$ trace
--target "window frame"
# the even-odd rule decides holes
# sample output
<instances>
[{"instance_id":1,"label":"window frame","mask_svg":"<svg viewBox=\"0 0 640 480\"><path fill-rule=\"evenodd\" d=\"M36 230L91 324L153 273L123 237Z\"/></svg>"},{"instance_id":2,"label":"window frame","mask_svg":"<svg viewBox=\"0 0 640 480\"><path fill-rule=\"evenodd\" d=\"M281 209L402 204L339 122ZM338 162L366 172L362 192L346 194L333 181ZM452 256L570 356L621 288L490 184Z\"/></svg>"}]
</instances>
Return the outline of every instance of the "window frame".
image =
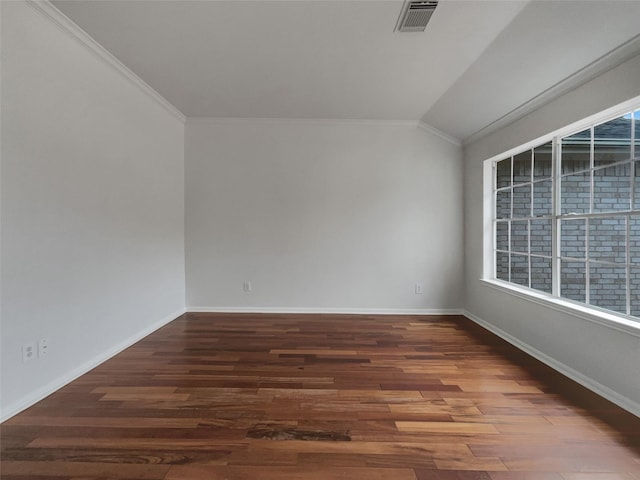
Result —
<instances>
[{"instance_id":1,"label":"window frame","mask_svg":"<svg viewBox=\"0 0 640 480\"><path fill-rule=\"evenodd\" d=\"M629 241L629 218L640 215L640 210L637 206L637 184L634 190L634 179L640 178L639 172L634 172L639 160L632 145L631 158L605 165L594 165L594 128L611 120L640 109L640 96L556 130L485 160L483 165L484 193L483 211L484 223L484 256L482 281L491 287L563 311L640 336L640 318L589 304L589 256L588 243L583 261L587 270L585 274L585 295L584 303L560 296L560 263L566 258L561 256L561 237L560 225L563 220L587 218L584 225L587 230L590 218L607 217L625 218L627 246ZM496 213L496 168L498 162L510 158L512 167L510 188L513 192L513 157L525 151L531 151L550 142L552 149L552 167L551 256L552 276L551 294L531 288L532 272L528 271L528 287L497 278L497 226L500 220ZM630 204L627 210L600 212L593 212L595 193L592 185L589 200L589 212L579 215L561 212L562 173L561 169L560 150L563 138L582 132L587 129L591 130L589 169L584 171L589 173L591 185L594 180L594 172L606 168L629 164L630 172ZM632 313L630 306L630 269L632 265L628 247L625 262L618 264L626 268L626 312ZM524 184L531 186L531 215L526 218L528 225L537 218L534 214L535 202L533 186L536 182L535 173L532 168L530 181ZM511 199L511 216L503 220L510 226L513 219L513 199ZM532 255L531 246L531 234L527 256L530 268ZM634 128L638 130L638 121L632 123L631 132L633 141ZM588 229L585 233L586 243L591 234ZM635 131L636 141L640 132ZM535 158L532 152L532 167ZM512 247L509 239L509 253ZM512 230L508 227L509 237Z\"/></svg>"}]
</instances>

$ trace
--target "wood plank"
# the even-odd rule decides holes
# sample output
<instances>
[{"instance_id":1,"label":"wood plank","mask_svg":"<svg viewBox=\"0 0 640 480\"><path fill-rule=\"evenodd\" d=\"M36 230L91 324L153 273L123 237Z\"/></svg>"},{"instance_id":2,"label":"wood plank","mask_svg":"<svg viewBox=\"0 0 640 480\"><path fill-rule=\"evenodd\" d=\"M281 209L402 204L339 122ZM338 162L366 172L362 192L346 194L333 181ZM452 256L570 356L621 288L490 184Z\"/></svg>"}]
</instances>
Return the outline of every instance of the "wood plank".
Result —
<instances>
[{"instance_id":1,"label":"wood plank","mask_svg":"<svg viewBox=\"0 0 640 480\"><path fill-rule=\"evenodd\" d=\"M439 434L499 434L494 425L468 422L428 422L406 421L399 421L395 423L400 432L415 432Z\"/></svg>"},{"instance_id":2,"label":"wood plank","mask_svg":"<svg viewBox=\"0 0 640 480\"><path fill-rule=\"evenodd\" d=\"M413 469L391 468L351 468L338 467L309 469L298 467L277 467L266 469L262 467L244 466L214 467L201 466L197 467L187 466L173 466L167 476L165 480L253 480L257 479L264 480L321 480L417 480Z\"/></svg>"},{"instance_id":3,"label":"wood plank","mask_svg":"<svg viewBox=\"0 0 640 480\"><path fill-rule=\"evenodd\" d=\"M461 316L276 315L188 313L0 426L1 480L96 480L133 478L155 480L241 479L456 480L640 480L640 420L564 377Z\"/></svg>"}]
</instances>

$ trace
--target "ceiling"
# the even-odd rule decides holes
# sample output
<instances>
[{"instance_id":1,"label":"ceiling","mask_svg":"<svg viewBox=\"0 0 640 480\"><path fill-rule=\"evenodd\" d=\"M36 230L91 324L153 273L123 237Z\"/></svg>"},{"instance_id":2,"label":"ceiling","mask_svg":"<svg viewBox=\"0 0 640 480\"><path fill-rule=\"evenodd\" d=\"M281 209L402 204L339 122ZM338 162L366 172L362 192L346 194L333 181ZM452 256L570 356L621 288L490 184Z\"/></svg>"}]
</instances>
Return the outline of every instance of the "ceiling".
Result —
<instances>
[{"instance_id":1,"label":"ceiling","mask_svg":"<svg viewBox=\"0 0 640 480\"><path fill-rule=\"evenodd\" d=\"M640 0L583 1L541 0L441 0L424 33L395 33L394 28L402 6L402 0L143 0L59 0L52 3L188 117L223 117L319 119L420 120L456 138L466 139L626 42L640 39Z\"/></svg>"}]
</instances>

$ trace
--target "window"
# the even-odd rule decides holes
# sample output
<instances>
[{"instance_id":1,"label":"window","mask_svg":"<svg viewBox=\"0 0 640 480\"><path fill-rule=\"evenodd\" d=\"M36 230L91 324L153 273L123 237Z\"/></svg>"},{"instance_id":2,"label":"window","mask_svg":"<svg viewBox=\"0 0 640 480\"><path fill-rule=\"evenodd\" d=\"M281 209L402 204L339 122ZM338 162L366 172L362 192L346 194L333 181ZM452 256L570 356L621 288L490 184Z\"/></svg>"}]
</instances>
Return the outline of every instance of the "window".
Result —
<instances>
[{"instance_id":1,"label":"window","mask_svg":"<svg viewBox=\"0 0 640 480\"><path fill-rule=\"evenodd\" d=\"M529 148L492 161L493 203L493 278L538 291L556 297L570 300L625 315L640 318L640 109L637 103L627 112L569 133L555 136Z\"/></svg>"}]
</instances>

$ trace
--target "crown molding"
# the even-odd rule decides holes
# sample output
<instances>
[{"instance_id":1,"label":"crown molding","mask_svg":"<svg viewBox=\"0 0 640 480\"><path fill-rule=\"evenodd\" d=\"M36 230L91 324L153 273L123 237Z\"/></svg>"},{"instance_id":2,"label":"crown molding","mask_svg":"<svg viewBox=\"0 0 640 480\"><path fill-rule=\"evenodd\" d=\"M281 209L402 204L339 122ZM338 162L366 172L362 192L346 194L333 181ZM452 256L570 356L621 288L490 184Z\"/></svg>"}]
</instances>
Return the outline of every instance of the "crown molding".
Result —
<instances>
[{"instance_id":1,"label":"crown molding","mask_svg":"<svg viewBox=\"0 0 640 480\"><path fill-rule=\"evenodd\" d=\"M416 128L439 137L456 146L461 146L462 144L460 140L445 133L421 121L417 122L412 120L395 120L361 119L293 118L249 117L187 117L186 121L187 125L271 125L300 125L329 126L333 125L366 126L407 127Z\"/></svg>"},{"instance_id":2,"label":"crown molding","mask_svg":"<svg viewBox=\"0 0 640 480\"><path fill-rule=\"evenodd\" d=\"M178 109L127 67L82 29L59 10L48 0L25 0L31 7L77 41L105 64L112 68L118 72L131 83L171 114L183 123L186 121L186 117Z\"/></svg>"},{"instance_id":3,"label":"crown molding","mask_svg":"<svg viewBox=\"0 0 640 480\"><path fill-rule=\"evenodd\" d=\"M446 133L422 121L418 122L418 127L422 130L437 136L454 145L459 147L462 146L461 140Z\"/></svg>"},{"instance_id":4,"label":"crown molding","mask_svg":"<svg viewBox=\"0 0 640 480\"><path fill-rule=\"evenodd\" d=\"M362 119L342 119L320 118L285 118L263 117L187 117L187 124L235 124L244 125L248 124L271 125L349 125L374 126L416 127L416 121L392 120Z\"/></svg>"},{"instance_id":5,"label":"crown molding","mask_svg":"<svg viewBox=\"0 0 640 480\"><path fill-rule=\"evenodd\" d=\"M640 54L640 33L626 42L600 57L591 63L545 90L539 94L463 140L462 145L466 146L517 121L536 110L553 101L565 94L583 85Z\"/></svg>"}]
</instances>

